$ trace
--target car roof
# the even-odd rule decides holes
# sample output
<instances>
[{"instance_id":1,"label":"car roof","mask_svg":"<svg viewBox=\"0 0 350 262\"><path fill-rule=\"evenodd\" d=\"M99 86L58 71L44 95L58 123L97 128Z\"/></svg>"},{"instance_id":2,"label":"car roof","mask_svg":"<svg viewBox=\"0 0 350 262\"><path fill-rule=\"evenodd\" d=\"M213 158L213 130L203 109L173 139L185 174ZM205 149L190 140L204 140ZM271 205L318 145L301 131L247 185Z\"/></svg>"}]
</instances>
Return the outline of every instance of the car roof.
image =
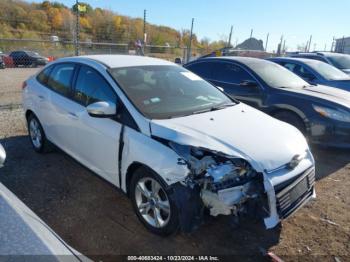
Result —
<instances>
[{"instance_id":1,"label":"car roof","mask_svg":"<svg viewBox=\"0 0 350 262\"><path fill-rule=\"evenodd\" d=\"M106 66L112 68L131 67L136 66L140 66L163 65L177 65L171 62L165 60L154 58L142 56L130 55L86 55L88 56L83 56L71 57L59 59L61 61L81 62L83 59L93 60L105 65Z\"/></svg>"},{"instance_id":2,"label":"car roof","mask_svg":"<svg viewBox=\"0 0 350 262\"><path fill-rule=\"evenodd\" d=\"M261 64L272 63L274 62L266 60L259 58L248 57L230 56L224 56L222 57L211 57L203 58L193 61L193 62L197 61L201 61L220 60L229 60L238 62L245 65L249 67L249 66L254 64L255 65L259 63Z\"/></svg>"},{"instance_id":3,"label":"car roof","mask_svg":"<svg viewBox=\"0 0 350 262\"><path fill-rule=\"evenodd\" d=\"M307 64L312 64L325 63L323 62L318 60L314 60L305 58L293 57L278 57L274 58L271 58L267 60L274 61L295 61Z\"/></svg>"},{"instance_id":4,"label":"car roof","mask_svg":"<svg viewBox=\"0 0 350 262\"><path fill-rule=\"evenodd\" d=\"M347 54L340 53L325 51L317 51L313 52L305 52L295 53L291 54L292 57L305 56L326 56L324 57L331 56L340 56L349 55Z\"/></svg>"}]
</instances>

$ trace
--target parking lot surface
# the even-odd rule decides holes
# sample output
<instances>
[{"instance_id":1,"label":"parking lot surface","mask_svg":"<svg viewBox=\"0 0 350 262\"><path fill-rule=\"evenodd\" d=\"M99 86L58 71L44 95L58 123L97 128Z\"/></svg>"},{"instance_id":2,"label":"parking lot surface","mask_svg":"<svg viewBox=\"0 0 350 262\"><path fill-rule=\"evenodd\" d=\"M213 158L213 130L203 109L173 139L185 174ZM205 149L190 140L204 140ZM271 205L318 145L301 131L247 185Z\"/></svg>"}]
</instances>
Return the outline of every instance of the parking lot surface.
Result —
<instances>
[{"instance_id":1,"label":"parking lot surface","mask_svg":"<svg viewBox=\"0 0 350 262\"><path fill-rule=\"evenodd\" d=\"M350 150L319 148L312 148L316 161L317 177L316 187L318 199L307 204L294 215L282 223L282 226L268 231L257 221L243 221L240 226L234 226L229 217L208 218L198 230L191 234L179 234L166 238L156 236L148 232L138 220L127 197L112 185L101 179L59 150L53 148L52 152L42 155L35 153L32 149L27 134L22 110L19 106L22 81L38 69L0 69L0 141L7 152L7 160L4 168L0 170L0 181L12 191L68 243L83 254L101 260L107 255L133 255L137 254L160 255L194 255L205 254L246 256L247 259L256 260L255 255L262 259L262 252L269 250L287 261L319 261L320 259L328 261L350 261Z\"/></svg>"}]
</instances>

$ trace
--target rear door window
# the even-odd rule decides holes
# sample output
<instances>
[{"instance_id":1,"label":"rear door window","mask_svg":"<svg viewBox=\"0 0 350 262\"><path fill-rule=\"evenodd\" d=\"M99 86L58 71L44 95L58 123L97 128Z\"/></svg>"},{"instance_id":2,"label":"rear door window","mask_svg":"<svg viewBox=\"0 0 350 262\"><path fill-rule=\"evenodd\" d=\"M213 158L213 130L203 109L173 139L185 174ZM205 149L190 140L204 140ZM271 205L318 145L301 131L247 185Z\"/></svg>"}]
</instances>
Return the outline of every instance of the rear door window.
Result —
<instances>
[{"instance_id":1,"label":"rear door window","mask_svg":"<svg viewBox=\"0 0 350 262\"><path fill-rule=\"evenodd\" d=\"M75 87L74 99L81 104L85 106L97 102L102 101L111 102L115 103L117 98L117 97L112 88L104 78L97 72L93 69L87 66L81 66L77 79Z\"/></svg>"},{"instance_id":2,"label":"rear door window","mask_svg":"<svg viewBox=\"0 0 350 262\"><path fill-rule=\"evenodd\" d=\"M49 66L51 67L48 67L43 70L38 74L37 79L38 82L44 85L46 85L49 78L50 73L53 67L54 66Z\"/></svg>"},{"instance_id":3,"label":"rear door window","mask_svg":"<svg viewBox=\"0 0 350 262\"><path fill-rule=\"evenodd\" d=\"M71 88L71 83L75 67L74 64L61 64L55 65L47 81L47 86L53 90L54 91L64 96L69 96Z\"/></svg>"}]
</instances>

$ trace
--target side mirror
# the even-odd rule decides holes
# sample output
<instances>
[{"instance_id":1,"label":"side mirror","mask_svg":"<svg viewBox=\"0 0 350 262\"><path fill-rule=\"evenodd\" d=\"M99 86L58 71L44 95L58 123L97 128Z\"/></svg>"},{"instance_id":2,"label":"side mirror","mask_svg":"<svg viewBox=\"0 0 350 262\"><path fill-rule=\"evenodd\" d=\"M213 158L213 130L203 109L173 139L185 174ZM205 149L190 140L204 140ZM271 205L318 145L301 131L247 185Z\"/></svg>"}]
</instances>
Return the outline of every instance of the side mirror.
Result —
<instances>
[{"instance_id":1,"label":"side mirror","mask_svg":"<svg viewBox=\"0 0 350 262\"><path fill-rule=\"evenodd\" d=\"M250 80L243 80L240 84L240 86L245 87L250 87L254 88L258 87L258 86L257 82Z\"/></svg>"},{"instance_id":2,"label":"side mirror","mask_svg":"<svg viewBox=\"0 0 350 262\"><path fill-rule=\"evenodd\" d=\"M107 118L116 115L116 109L117 107L115 103L109 102L101 101L103 102L96 102L89 105L88 105L86 109L90 116L94 117L105 118Z\"/></svg>"},{"instance_id":3,"label":"side mirror","mask_svg":"<svg viewBox=\"0 0 350 262\"><path fill-rule=\"evenodd\" d=\"M3 167L6 157L6 153L4 149L0 143L0 168Z\"/></svg>"}]
</instances>

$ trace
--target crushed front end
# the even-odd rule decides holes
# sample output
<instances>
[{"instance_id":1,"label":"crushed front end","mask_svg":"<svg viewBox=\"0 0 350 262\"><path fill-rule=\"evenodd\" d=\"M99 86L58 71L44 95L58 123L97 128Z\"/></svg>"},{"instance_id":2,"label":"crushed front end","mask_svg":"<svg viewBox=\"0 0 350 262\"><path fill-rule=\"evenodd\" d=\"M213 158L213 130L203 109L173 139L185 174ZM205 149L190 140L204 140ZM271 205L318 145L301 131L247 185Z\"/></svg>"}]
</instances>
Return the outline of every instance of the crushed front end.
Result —
<instances>
[{"instance_id":1,"label":"crushed front end","mask_svg":"<svg viewBox=\"0 0 350 262\"><path fill-rule=\"evenodd\" d=\"M264 220L266 228L273 228L283 219L289 216L314 196L315 173L312 155L308 152L300 159L296 166L291 167L290 163L270 172L263 170L259 172L255 170L247 160L230 156L223 153L202 148L185 146L170 142L169 145L179 154L178 164L187 166L190 171L188 176L174 191L175 201L179 209L181 223L183 231L190 231L200 223L204 209L208 209L211 216L226 215L232 215L235 219L247 215ZM177 193L181 191L181 198Z\"/></svg>"}]
</instances>

